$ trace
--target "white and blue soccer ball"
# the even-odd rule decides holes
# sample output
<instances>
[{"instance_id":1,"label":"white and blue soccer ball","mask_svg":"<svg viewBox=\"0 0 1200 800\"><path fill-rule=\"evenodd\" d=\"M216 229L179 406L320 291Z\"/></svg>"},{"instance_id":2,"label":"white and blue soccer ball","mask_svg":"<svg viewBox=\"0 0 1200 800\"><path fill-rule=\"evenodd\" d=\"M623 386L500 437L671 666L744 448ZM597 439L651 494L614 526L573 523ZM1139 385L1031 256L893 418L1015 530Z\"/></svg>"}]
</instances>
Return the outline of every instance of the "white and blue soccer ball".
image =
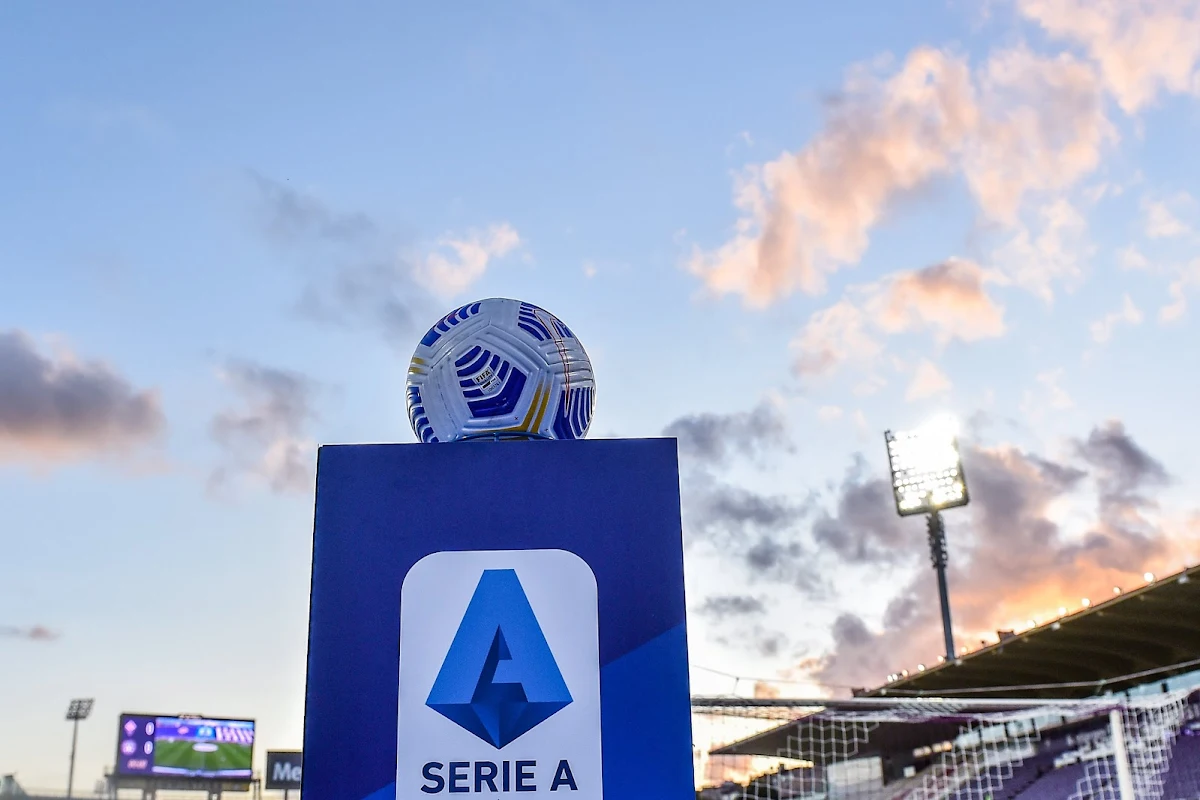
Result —
<instances>
[{"instance_id":1,"label":"white and blue soccer ball","mask_svg":"<svg viewBox=\"0 0 1200 800\"><path fill-rule=\"evenodd\" d=\"M449 313L430 328L417 347L410 364L407 381L407 406L410 422L419 442L451 442L475 435L498 434L531 438L580 439L586 435L594 409L595 385L590 359L576 335L554 315L527 302L495 298L469 303Z\"/></svg>"}]
</instances>

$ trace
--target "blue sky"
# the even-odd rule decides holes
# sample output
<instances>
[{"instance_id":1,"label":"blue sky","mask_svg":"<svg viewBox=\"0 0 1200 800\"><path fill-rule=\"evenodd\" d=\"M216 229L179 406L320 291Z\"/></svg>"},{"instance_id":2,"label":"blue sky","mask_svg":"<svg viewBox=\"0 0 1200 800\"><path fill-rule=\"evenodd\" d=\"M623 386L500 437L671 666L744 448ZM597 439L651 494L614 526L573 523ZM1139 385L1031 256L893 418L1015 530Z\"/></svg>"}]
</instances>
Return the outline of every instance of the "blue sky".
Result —
<instances>
[{"instance_id":1,"label":"blue sky","mask_svg":"<svg viewBox=\"0 0 1200 800\"><path fill-rule=\"evenodd\" d=\"M822 4L589 4L546 1L417 12L391 4L8 6L0 13L0 271L0 494L5 577L0 583L1 769L33 787L62 785L69 732L60 718L71 696L96 696L96 718L83 729L77 780L87 787L113 759L115 718L122 710L247 715L259 719L261 750L300 745L311 516L310 466L315 442L412 441L402 403L403 370L420 330L457 303L484 296L520 297L552 309L580 335L595 361L599 391L593 436L681 436L695 689L732 691L727 674L781 679L780 692L844 691L936 655L939 641L919 522L895 520L884 487L882 433L946 411L963 419L965 460L977 499L951 521L952 589L963 643L1151 571L1172 571L1190 560L1198 531L1190 420L1195 403L1200 163L1191 154L1200 126L1200 6L1194 1L975 0Z\"/></svg>"}]
</instances>

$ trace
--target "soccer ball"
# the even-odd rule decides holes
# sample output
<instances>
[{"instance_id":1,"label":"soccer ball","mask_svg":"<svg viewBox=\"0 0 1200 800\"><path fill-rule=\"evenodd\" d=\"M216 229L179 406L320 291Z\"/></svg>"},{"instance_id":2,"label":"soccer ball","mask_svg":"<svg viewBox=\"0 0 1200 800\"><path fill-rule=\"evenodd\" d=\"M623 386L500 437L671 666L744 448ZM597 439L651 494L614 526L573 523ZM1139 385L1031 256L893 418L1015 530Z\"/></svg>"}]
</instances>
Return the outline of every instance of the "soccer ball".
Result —
<instances>
[{"instance_id":1,"label":"soccer ball","mask_svg":"<svg viewBox=\"0 0 1200 800\"><path fill-rule=\"evenodd\" d=\"M595 387L591 363L583 347L572 331L551 313L531 304L509 299L493 298L467 304L453 311L434 324L420 341L412 358L407 377L407 406L410 422L419 442L451 442L475 435L495 434L525 438L581 439L586 435L594 409Z\"/></svg>"}]
</instances>

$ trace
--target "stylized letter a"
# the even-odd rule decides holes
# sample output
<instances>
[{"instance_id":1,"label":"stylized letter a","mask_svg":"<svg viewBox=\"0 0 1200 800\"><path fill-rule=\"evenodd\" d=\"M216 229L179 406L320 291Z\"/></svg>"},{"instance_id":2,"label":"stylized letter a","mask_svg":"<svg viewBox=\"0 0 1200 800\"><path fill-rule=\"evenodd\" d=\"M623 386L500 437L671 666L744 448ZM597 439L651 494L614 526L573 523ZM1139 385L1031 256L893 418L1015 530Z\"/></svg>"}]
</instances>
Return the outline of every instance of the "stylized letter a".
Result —
<instances>
[{"instance_id":1,"label":"stylized letter a","mask_svg":"<svg viewBox=\"0 0 1200 800\"><path fill-rule=\"evenodd\" d=\"M514 569L484 570L425 704L496 748L502 748L571 703L572 698Z\"/></svg>"}]
</instances>

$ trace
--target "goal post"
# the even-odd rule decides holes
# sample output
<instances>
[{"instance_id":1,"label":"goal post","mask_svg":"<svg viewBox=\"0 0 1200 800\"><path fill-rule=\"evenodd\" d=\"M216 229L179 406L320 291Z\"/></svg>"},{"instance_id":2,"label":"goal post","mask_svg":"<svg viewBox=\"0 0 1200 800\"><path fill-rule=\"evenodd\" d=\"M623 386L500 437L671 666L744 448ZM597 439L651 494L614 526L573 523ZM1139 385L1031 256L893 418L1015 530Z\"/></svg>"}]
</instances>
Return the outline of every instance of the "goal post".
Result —
<instances>
[{"instance_id":1,"label":"goal post","mask_svg":"<svg viewBox=\"0 0 1200 800\"><path fill-rule=\"evenodd\" d=\"M692 699L698 795L708 800L788 800L792 798L846 798L850 800L1173 800L1198 800L1200 793L1200 723L1196 722L1200 694L1184 690L1134 696L1109 696L1076 700L935 698L769 699L700 696Z\"/></svg>"}]
</instances>

